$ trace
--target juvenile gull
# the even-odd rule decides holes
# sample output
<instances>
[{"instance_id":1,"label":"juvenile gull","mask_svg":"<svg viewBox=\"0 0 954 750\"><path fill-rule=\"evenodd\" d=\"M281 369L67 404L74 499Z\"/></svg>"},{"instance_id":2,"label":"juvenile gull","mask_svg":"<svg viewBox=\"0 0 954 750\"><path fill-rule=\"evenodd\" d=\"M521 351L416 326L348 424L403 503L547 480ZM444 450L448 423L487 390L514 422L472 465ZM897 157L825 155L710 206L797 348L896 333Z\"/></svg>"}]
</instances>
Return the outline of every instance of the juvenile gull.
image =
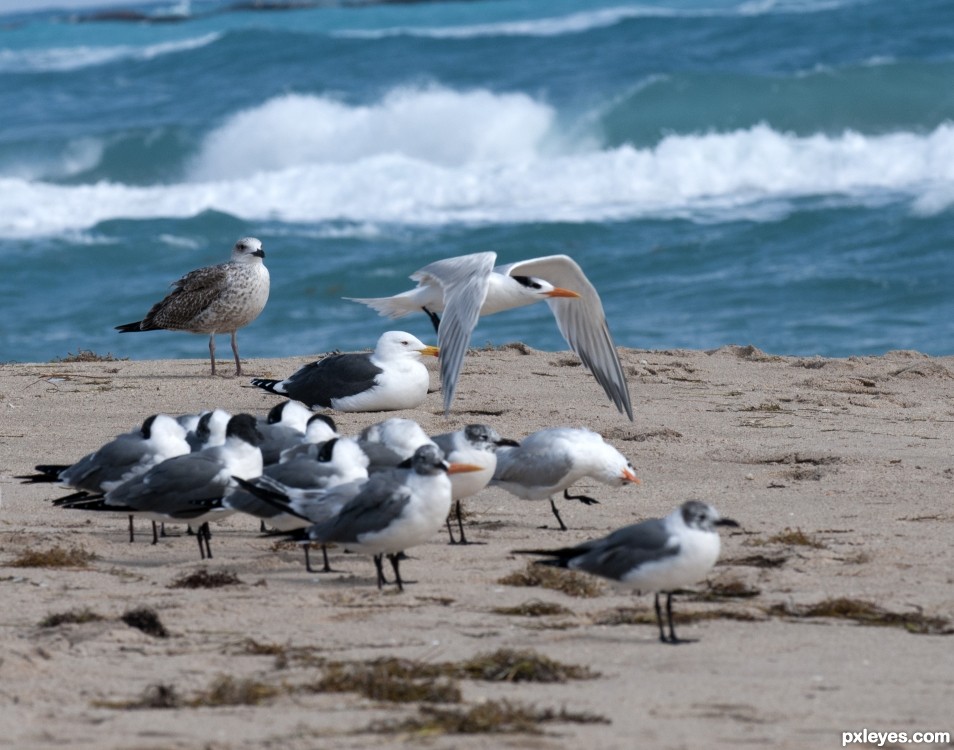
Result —
<instances>
[{"instance_id":1,"label":"juvenile gull","mask_svg":"<svg viewBox=\"0 0 954 750\"><path fill-rule=\"evenodd\" d=\"M479 317L541 301L547 301L562 335L619 410L633 420L633 413L626 380L598 293L576 262L567 255L547 256L494 267L496 252L483 252L436 261L415 272L410 278L419 283L416 288L391 297L379 298L346 298L368 305L384 316L396 318L421 310L427 313L437 328L441 359L440 369L445 415L450 409L468 345ZM442 310L444 314L439 322L436 314Z\"/></svg>"},{"instance_id":2,"label":"juvenile gull","mask_svg":"<svg viewBox=\"0 0 954 750\"><path fill-rule=\"evenodd\" d=\"M306 365L284 380L258 378L251 381L253 385L274 393L287 396L311 407L320 406L346 412L385 411L415 408L421 404L426 396L429 383L429 375L427 369L420 360L421 355L437 356L439 349L425 344L411 334L400 331L388 331L380 337L373 352L333 354Z\"/></svg>"},{"instance_id":3,"label":"juvenile gull","mask_svg":"<svg viewBox=\"0 0 954 750\"><path fill-rule=\"evenodd\" d=\"M166 329L210 334L209 343L211 374L215 376L215 333L230 333L237 375L241 375L241 365L237 344L237 330L249 324L262 312L269 295L269 274L263 262L264 252L259 239L248 237L239 240L233 248L230 260L225 263L201 268L190 272L174 283L172 292L153 306L142 320L115 327L121 332L130 332Z\"/></svg>"},{"instance_id":4,"label":"juvenile gull","mask_svg":"<svg viewBox=\"0 0 954 750\"><path fill-rule=\"evenodd\" d=\"M492 483L523 499L537 500L547 498L562 530L567 530L553 500L553 494L563 491L565 498L581 500L585 505L599 502L585 496L570 496L566 490L576 481L588 477L608 485L621 486L627 483L639 484L631 463L597 433L583 428L558 427L541 430L522 439L517 447L500 446L496 452L497 464Z\"/></svg>"},{"instance_id":5,"label":"juvenile gull","mask_svg":"<svg viewBox=\"0 0 954 750\"><path fill-rule=\"evenodd\" d=\"M450 544L468 544L463 527L461 507L461 500L476 494L490 482L494 474L497 463L496 450L501 446L515 447L520 444L515 441L503 438L490 426L483 424L470 424L460 430L436 435L431 438L445 454L446 460L452 463L465 463L482 467L480 471L455 474L451 476L452 496L456 509L456 516L460 538L455 540L449 518L447 524Z\"/></svg>"},{"instance_id":6,"label":"juvenile gull","mask_svg":"<svg viewBox=\"0 0 954 750\"><path fill-rule=\"evenodd\" d=\"M709 504L690 499L663 519L652 519L618 529L608 536L572 547L550 550L515 550L521 554L543 555L552 559L538 561L542 564L582 571L615 581L641 593L655 592L654 601L660 640L665 643L681 643L674 631L672 612L672 592L702 580L716 563L720 550L720 539L715 526L738 526L737 522L720 516ZM660 603L660 593L665 593L669 633L665 633Z\"/></svg>"}]
</instances>

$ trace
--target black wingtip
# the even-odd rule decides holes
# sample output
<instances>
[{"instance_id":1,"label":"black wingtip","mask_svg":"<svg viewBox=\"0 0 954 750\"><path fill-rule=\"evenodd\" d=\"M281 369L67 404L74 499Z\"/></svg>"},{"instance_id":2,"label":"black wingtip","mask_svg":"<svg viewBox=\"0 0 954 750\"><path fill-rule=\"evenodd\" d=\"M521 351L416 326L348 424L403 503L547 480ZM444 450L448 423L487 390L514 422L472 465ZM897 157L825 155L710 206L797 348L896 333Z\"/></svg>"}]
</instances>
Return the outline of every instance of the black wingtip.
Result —
<instances>
[{"instance_id":1,"label":"black wingtip","mask_svg":"<svg viewBox=\"0 0 954 750\"><path fill-rule=\"evenodd\" d=\"M275 394L285 395L275 388L281 381L274 379L256 378L251 380L251 385L258 387Z\"/></svg>"},{"instance_id":2,"label":"black wingtip","mask_svg":"<svg viewBox=\"0 0 954 750\"><path fill-rule=\"evenodd\" d=\"M134 322L121 325L115 327L115 330L122 332L134 332L143 330L142 327L142 321L138 321Z\"/></svg>"}]
</instances>

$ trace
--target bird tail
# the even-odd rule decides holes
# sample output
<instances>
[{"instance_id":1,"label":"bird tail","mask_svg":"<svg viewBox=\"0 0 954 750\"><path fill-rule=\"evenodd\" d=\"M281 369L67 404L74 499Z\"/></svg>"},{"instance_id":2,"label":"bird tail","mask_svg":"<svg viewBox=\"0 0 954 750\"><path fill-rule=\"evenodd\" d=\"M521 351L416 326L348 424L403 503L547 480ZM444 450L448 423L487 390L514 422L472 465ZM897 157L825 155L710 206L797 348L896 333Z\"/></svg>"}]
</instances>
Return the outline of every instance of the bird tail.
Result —
<instances>
[{"instance_id":1,"label":"bird tail","mask_svg":"<svg viewBox=\"0 0 954 750\"><path fill-rule=\"evenodd\" d=\"M285 512L307 521L308 517L293 508L288 497L282 492L277 489L278 484L264 476L259 477L253 482L236 476L232 477L239 485L243 489L267 503Z\"/></svg>"},{"instance_id":2,"label":"bird tail","mask_svg":"<svg viewBox=\"0 0 954 750\"><path fill-rule=\"evenodd\" d=\"M360 303L369 306L382 316L394 319L403 317L414 312L418 312L420 308L415 305L402 295L395 295L397 296L378 298L351 298L345 297L344 299Z\"/></svg>"},{"instance_id":3,"label":"bird tail","mask_svg":"<svg viewBox=\"0 0 954 750\"><path fill-rule=\"evenodd\" d=\"M79 498L67 503L61 502L67 498L61 498L57 501L54 501L54 505L68 509L77 510L102 511L118 513L127 512L134 512L139 510L131 507L125 506L108 504L102 495L98 496L88 496L85 498Z\"/></svg>"},{"instance_id":4,"label":"bird tail","mask_svg":"<svg viewBox=\"0 0 954 750\"><path fill-rule=\"evenodd\" d=\"M556 567L567 568L570 560L580 552L573 548L562 548L564 549L534 550L512 550L512 554L523 554L545 556L551 559L538 560L534 563Z\"/></svg>"},{"instance_id":5,"label":"bird tail","mask_svg":"<svg viewBox=\"0 0 954 750\"><path fill-rule=\"evenodd\" d=\"M251 380L252 385L273 393L280 395L285 395L285 391L283 385L283 380L260 378L256 378Z\"/></svg>"},{"instance_id":6,"label":"bird tail","mask_svg":"<svg viewBox=\"0 0 954 750\"><path fill-rule=\"evenodd\" d=\"M24 481L21 483L51 483L59 481L59 474L63 471L70 467L67 465L35 465L36 474L24 475L18 475L13 477Z\"/></svg>"},{"instance_id":7,"label":"bird tail","mask_svg":"<svg viewBox=\"0 0 954 750\"><path fill-rule=\"evenodd\" d=\"M58 507L72 507L78 503L84 503L96 500L100 500L105 496L97 493L92 494L84 490L80 490L70 494L53 500L52 505Z\"/></svg>"},{"instance_id":8,"label":"bird tail","mask_svg":"<svg viewBox=\"0 0 954 750\"><path fill-rule=\"evenodd\" d=\"M122 332L135 332L143 330L142 325L142 321L138 321L129 323L118 326L115 327L115 330Z\"/></svg>"}]
</instances>

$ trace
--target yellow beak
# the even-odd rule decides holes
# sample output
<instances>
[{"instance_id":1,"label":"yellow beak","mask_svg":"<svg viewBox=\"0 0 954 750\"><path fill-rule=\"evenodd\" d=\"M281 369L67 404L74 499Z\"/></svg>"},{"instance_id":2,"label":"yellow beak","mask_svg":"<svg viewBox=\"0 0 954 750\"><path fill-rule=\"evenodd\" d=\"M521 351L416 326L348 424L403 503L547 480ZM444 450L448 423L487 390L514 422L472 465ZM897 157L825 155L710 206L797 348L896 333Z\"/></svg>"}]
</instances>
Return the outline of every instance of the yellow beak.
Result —
<instances>
[{"instance_id":1,"label":"yellow beak","mask_svg":"<svg viewBox=\"0 0 954 750\"><path fill-rule=\"evenodd\" d=\"M436 357L439 356L439 348L432 346L426 346L419 352L423 355L428 355Z\"/></svg>"}]
</instances>

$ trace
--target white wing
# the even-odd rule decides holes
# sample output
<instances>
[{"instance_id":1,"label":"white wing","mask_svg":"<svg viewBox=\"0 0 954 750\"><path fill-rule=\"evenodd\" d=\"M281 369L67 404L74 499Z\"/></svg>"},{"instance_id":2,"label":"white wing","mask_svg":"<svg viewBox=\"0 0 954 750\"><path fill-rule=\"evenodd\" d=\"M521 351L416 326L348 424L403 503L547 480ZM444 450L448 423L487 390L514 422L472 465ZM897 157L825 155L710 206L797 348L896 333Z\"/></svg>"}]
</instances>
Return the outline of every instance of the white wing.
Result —
<instances>
[{"instance_id":1,"label":"white wing","mask_svg":"<svg viewBox=\"0 0 954 750\"><path fill-rule=\"evenodd\" d=\"M504 274L533 276L578 293L581 298L555 298L547 300L561 333L571 348L580 358L619 410L626 413L630 420L634 419L627 383L605 315L599 295L576 262L567 255L553 255L500 266L493 270Z\"/></svg>"},{"instance_id":2,"label":"white wing","mask_svg":"<svg viewBox=\"0 0 954 750\"><path fill-rule=\"evenodd\" d=\"M488 289L489 277L496 259L496 253L485 252L439 260L426 266L410 277L419 281L429 277L439 282L443 289L444 309L438 331L438 345L440 349L440 368L445 417L449 411L456 389L456 385L467 349Z\"/></svg>"}]
</instances>

